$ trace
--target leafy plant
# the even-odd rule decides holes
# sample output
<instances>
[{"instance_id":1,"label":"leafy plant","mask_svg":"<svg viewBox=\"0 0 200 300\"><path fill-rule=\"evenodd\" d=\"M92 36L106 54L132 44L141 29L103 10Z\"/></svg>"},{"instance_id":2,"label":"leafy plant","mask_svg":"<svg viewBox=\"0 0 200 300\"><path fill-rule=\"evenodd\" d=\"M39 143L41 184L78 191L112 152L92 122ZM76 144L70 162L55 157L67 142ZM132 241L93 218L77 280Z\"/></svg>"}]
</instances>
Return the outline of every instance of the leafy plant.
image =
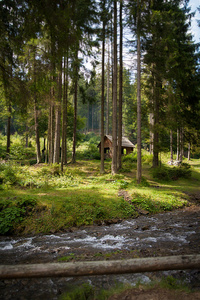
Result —
<instances>
[{"instance_id":1,"label":"leafy plant","mask_svg":"<svg viewBox=\"0 0 200 300\"><path fill-rule=\"evenodd\" d=\"M36 199L32 198L19 198L15 197L14 199L7 199L7 200L0 203L0 234L4 234L8 233L12 231L15 225L23 221L26 214L30 214L30 213L37 202Z\"/></svg>"},{"instance_id":2,"label":"leafy plant","mask_svg":"<svg viewBox=\"0 0 200 300\"><path fill-rule=\"evenodd\" d=\"M18 183L19 177L17 176L18 170L17 166L13 164L7 163L3 163L5 164L0 164L0 183L8 184L9 185L13 185L17 183Z\"/></svg>"},{"instance_id":3,"label":"leafy plant","mask_svg":"<svg viewBox=\"0 0 200 300\"><path fill-rule=\"evenodd\" d=\"M191 177L191 173L190 166L187 164L183 164L179 167L172 167L162 166L157 168L153 168L152 170L152 174L153 178L163 181L177 180L180 178L189 178Z\"/></svg>"},{"instance_id":4,"label":"leafy plant","mask_svg":"<svg viewBox=\"0 0 200 300\"><path fill-rule=\"evenodd\" d=\"M87 284L83 284L82 286L74 288L72 291L68 292L66 294L60 295L62 296L58 299L61 300L93 300L94 298L94 294L95 294L94 290L91 285Z\"/></svg>"}]
</instances>

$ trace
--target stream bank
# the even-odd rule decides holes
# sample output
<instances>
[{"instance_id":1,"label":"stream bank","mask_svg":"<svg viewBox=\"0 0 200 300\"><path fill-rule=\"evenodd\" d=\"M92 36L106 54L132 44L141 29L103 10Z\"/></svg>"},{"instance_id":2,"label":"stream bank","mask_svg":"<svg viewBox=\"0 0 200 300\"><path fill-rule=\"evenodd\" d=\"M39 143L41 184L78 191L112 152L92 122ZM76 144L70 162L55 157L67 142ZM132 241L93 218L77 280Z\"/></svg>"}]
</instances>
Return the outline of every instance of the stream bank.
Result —
<instances>
[{"instance_id":1,"label":"stream bank","mask_svg":"<svg viewBox=\"0 0 200 300\"><path fill-rule=\"evenodd\" d=\"M121 223L99 226L93 226L77 228L71 228L68 232L46 235L22 237L8 236L0 236L0 263L5 264L38 263L64 261L100 260L121 259L141 257L150 257L189 254L200 254L200 245L199 241L200 233L200 206L194 205L184 209L150 216L146 215L140 217L136 219L123 221ZM200 270L193 270L191 271L176 271L152 273L119 275L100 276L96 276L84 278L55 278L39 279L5 280L1 281L0 286L1 291L0 296L2 300L17 299L58 299L60 294L66 290L70 289L72 285L76 286L86 282L97 288L110 288L117 282L130 283L134 285L139 280L142 282L147 283L164 276L172 275L178 279L183 279L194 289L200 289Z\"/></svg>"}]
</instances>

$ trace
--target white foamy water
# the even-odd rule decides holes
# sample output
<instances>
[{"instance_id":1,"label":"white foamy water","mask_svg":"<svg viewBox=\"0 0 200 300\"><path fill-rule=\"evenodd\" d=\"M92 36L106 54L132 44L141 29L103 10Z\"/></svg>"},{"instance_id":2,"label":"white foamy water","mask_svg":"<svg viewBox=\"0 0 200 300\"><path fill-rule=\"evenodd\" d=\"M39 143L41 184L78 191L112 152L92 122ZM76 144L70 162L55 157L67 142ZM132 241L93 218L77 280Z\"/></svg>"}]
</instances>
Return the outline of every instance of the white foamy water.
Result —
<instances>
[{"instance_id":1,"label":"white foamy water","mask_svg":"<svg viewBox=\"0 0 200 300\"><path fill-rule=\"evenodd\" d=\"M0 246L0 251L10 250L14 248L13 247L12 243L9 242L5 244L1 243L4 244Z\"/></svg>"}]
</instances>

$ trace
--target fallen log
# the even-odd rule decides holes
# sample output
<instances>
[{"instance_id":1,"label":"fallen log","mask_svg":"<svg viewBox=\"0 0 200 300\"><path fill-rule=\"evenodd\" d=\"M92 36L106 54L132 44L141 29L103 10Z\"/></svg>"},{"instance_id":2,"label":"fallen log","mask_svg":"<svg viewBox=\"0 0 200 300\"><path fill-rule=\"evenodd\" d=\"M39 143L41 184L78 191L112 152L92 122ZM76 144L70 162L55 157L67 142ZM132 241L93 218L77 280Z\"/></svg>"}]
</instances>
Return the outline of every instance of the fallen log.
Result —
<instances>
[{"instance_id":1,"label":"fallen log","mask_svg":"<svg viewBox=\"0 0 200 300\"><path fill-rule=\"evenodd\" d=\"M26 278L30 278L55 277L67 277L86 276L97 275L118 274L133 273L150 272L168 270L200 269L200 255L183 255L179 256L157 257L131 259L125 260L101 261L80 262L60 263L30 264L8 265L0 265L0 279Z\"/></svg>"}]
</instances>

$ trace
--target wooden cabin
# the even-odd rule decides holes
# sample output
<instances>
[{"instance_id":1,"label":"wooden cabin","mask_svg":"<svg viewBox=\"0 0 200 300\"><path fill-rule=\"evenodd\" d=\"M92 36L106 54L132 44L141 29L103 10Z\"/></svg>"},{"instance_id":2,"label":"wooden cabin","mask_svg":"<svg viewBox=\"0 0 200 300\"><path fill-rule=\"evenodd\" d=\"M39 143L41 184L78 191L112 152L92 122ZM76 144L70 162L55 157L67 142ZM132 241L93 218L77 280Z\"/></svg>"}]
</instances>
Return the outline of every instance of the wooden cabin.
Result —
<instances>
[{"instance_id":1,"label":"wooden cabin","mask_svg":"<svg viewBox=\"0 0 200 300\"><path fill-rule=\"evenodd\" d=\"M112 157L112 136L110 135L105 135L104 138L104 151L105 157L113 158ZM121 153L125 155L130 153L133 152L134 147L135 147L127 138L123 137L122 138L122 142ZM100 154L101 152L101 141L98 146L99 150Z\"/></svg>"}]
</instances>

